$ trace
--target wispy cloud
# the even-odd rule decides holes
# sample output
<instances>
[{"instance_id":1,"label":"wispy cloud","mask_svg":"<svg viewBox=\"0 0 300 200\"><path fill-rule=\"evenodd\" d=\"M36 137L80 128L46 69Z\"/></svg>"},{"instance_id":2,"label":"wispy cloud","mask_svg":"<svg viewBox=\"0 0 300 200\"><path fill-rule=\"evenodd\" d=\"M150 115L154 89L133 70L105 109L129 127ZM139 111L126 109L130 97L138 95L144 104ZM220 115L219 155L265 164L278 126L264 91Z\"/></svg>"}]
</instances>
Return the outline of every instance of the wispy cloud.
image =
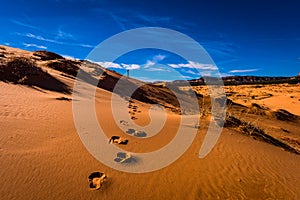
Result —
<instances>
[{"instance_id":1,"label":"wispy cloud","mask_svg":"<svg viewBox=\"0 0 300 200\"><path fill-rule=\"evenodd\" d=\"M181 75L180 77L184 79L192 79L194 77Z\"/></svg>"},{"instance_id":2,"label":"wispy cloud","mask_svg":"<svg viewBox=\"0 0 300 200\"><path fill-rule=\"evenodd\" d=\"M71 46L78 46L86 48L94 48L95 46L87 44L82 44L78 43L80 44L72 43L65 43Z\"/></svg>"},{"instance_id":3,"label":"wispy cloud","mask_svg":"<svg viewBox=\"0 0 300 200\"><path fill-rule=\"evenodd\" d=\"M141 65L135 64L122 64L124 63L121 64L123 68L129 70L134 70L142 68L139 66Z\"/></svg>"},{"instance_id":4,"label":"wispy cloud","mask_svg":"<svg viewBox=\"0 0 300 200\"><path fill-rule=\"evenodd\" d=\"M152 61L148 60L144 66L144 68L149 68L155 65L156 63Z\"/></svg>"},{"instance_id":5,"label":"wispy cloud","mask_svg":"<svg viewBox=\"0 0 300 200\"><path fill-rule=\"evenodd\" d=\"M170 72L176 70L178 74L183 74L179 76L182 77L187 78L200 77L200 73L203 77L204 75L209 76L214 75L218 72L216 66L214 65L205 64L197 63L190 61L189 63L181 64L164 64L166 65L158 64L154 64L156 66L150 66L152 67L145 68L145 63L144 65L136 64L114 63L115 62L100 62L90 61L96 63L105 68L117 69L136 70L141 70L142 73L153 72L165 72L165 74L168 78ZM156 56L156 59L164 59L164 56ZM201 70L201 72L197 72L197 70ZM148 65L150 64L149 62Z\"/></svg>"},{"instance_id":6,"label":"wispy cloud","mask_svg":"<svg viewBox=\"0 0 300 200\"><path fill-rule=\"evenodd\" d=\"M137 17L143 21L148 23L151 24L155 24L164 22L167 23L171 21L172 19L173 18L166 16L168 17L164 16L156 16L150 15L140 14L135 16L137 16Z\"/></svg>"},{"instance_id":7,"label":"wispy cloud","mask_svg":"<svg viewBox=\"0 0 300 200\"><path fill-rule=\"evenodd\" d=\"M23 43L24 46L28 48L29 47L33 47L41 49L47 49L47 47L42 45L40 45L29 43Z\"/></svg>"},{"instance_id":8,"label":"wispy cloud","mask_svg":"<svg viewBox=\"0 0 300 200\"><path fill-rule=\"evenodd\" d=\"M165 59L167 57L164 55L159 54L153 57L154 62L155 61L161 61Z\"/></svg>"},{"instance_id":9,"label":"wispy cloud","mask_svg":"<svg viewBox=\"0 0 300 200\"><path fill-rule=\"evenodd\" d=\"M239 73L254 72L260 70L258 69L238 69L236 70L232 70L228 72L230 73Z\"/></svg>"},{"instance_id":10,"label":"wispy cloud","mask_svg":"<svg viewBox=\"0 0 300 200\"><path fill-rule=\"evenodd\" d=\"M145 69L147 71L156 72L154 71L159 72L171 72L171 70L166 68L154 67Z\"/></svg>"},{"instance_id":11,"label":"wispy cloud","mask_svg":"<svg viewBox=\"0 0 300 200\"><path fill-rule=\"evenodd\" d=\"M57 41L56 40L44 38L45 37L37 35L30 33L26 33L28 34L25 34L25 36L31 38L37 39L37 40L49 42L54 43L61 43ZM20 34L20 35L24 35L24 34Z\"/></svg>"},{"instance_id":12,"label":"wispy cloud","mask_svg":"<svg viewBox=\"0 0 300 200\"><path fill-rule=\"evenodd\" d=\"M175 68L191 68L195 69L204 70L214 71L218 69L217 66L210 64L204 64L191 61L187 62L189 63L182 64L184 63L176 64L168 64L170 67Z\"/></svg>"},{"instance_id":13,"label":"wispy cloud","mask_svg":"<svg viewBox=\"0 0 300 200\"><path fill-rule=\"evenodd\" d=\"M180 63L182 64L168 64L170 67L175 68L181 68L186 67L187 68L191 68L191 65L189 64L184 64Z\"/></svg>"},{"instance_id":14,"label":"wispy cloud","mask_svg":"<svg viewBox=\"0 0 300 200\"><path fill-rule=\"evenodd\" d=\"M62 29L60 28L57 30L56 37L54 38L59 39L69 39L74 40L74 36L72 34L62 31Z\"/></svg>"},{"instance_id":15,"label":"wispy cloud","mask_svg":"<svg viewBox=\"0 0 300 200\"><path fill-rule=\"evenodd\" d=\"M122 31L124 31L128 28L126 26L128 23L127 19L123 18L125 17L120 17L117 15L110 12L109 14L115 23L119 26Z\"/></svg>"},{"instance_id":16,"label":"wispy cloud","mask_svg":"<svg viewBox=\"0 0 300 200\"><path fill-rule=\"evenodd\" d=\"M152 26L165 26L172 23L169 22L173 19L171 17L167 16L161 16L147 15L143 13L138 12L138 11L130 9L122 10L117 10L109 11L109 12L101 8L96 8L98 9L93 9L97 12L105 13L109 15L114 22L118 25L121 30L126 30L139 27Z\"/></svg>"},{"instance_id":17,"label":"wispy cloud","mask_svg":"<svg viewBox=\"0 0 300 200\"><path fill-rule=\"evenodd\" d=\"M148 71L162 71L164 70L160 67L158 68L154 68L150 70L149 68L157 64L157 62L161 61L162 60L167 56L159 54L153 57L152 60L148 60L145 64L142 65L138 64L129 64L121 63L121 64L110 62L94 62L96 63L100 65L105 68L125 69L131 70L135 70L140 69L143 67L144 69L148 69ZM95 61L91 61L93 62Z\"/></svg>"},{"instance_id":18,"label":"wispy cloud","mask_svg":"<svg viewBox=\"0 0 300 200\"><path fill-rule=\"evenodd\" d=\"M122 65L116 63L110 62L98 62L90 61L100 65L101 66L105 68L110 68L121 69L124 68L120 66Z\"/></svg>"},{"instance_id":19,"label":"wispy cloud","mask_svg":"<svg viewBox=\"0 0 300 200\"><path fill-rule=\"evenodd\" d=\"M220 73L221 78L222 77L233 76L233 74L225 73Z\"/></svg>"},{"instance_id":20,"label":"wispy cloud","mask_svg":"<svg viewBox=\"0 0 300 200\"><path fill-rule=\"evenodd\" d=\"M80 43L64 42L53 39L46 38L42 36L33 34L31 33L24 34L20 33L16 33L19 35L24 36L26 37L35 39L41 41L57 44L61 45L76 46L87 48L94 48L94 46L92 45Z\"/></svg>"},{"instance_id":21,"label":"wispy cloud","mask_svg":"<svg viewBox=\"0 0 300 200\"><path fill-rule=\"evenodd\" d=\"M68 55L60 55L63 56L65 58L69 59L76 60L76 58L72 56Z\"/></svg>"},{"instance_id":22,"label":"wispy cloud","mask_svg":"<svg viewBox=\"0 0 300 200\"><path fill-rule=\"evenodd\" d=\"M269 36L266 38L261 38L257 40L260 41L300 41L300 38L298 37L285 37L277 38L279 37L275 38L270 38Z\"/></svg>"},{"instance_id":23,"label":"wispy cloud","mask_svg":"<svg viewBox=\"0 0 300 200\"><path fill-rule=\"evenodd\" d=\"M207 70L212 71L218 70L217 66L212 64L206 64L190 61L189 60L189 64L193 67L192 68L203 70Z\"/></svg>"},{"instance_id":24,"label":"wispy cloud","mask_svg":"<svg viewBox=\"0 0 300 200\"><path fill-rule=\"evenodd\" d=\"M100 65L101 66L105 68L111 68L120 69L133 70L140 69L141 67L140 65L136 64L127 64L121 63L121 64L110 62L100 62L90 61Z\"/></svg>"},{"instance_id":25,"label":"wispy cloud","mask_svg":"<svg viewBox=\"0 0 300 200\"><path fill-rule=\"evenodd\" d=\"M189 69L190 70L184 70L184 72L190 74L195 75L199 75L197 73Z\"/></svg>"},{"instance_id":26,"label":"wispy cloud","mask_svg":"<svg viewBox=\"0 0 300 200\"><path fill-rule=\"evenodd\" d=\"M159 55L155 55L151 60L147 60L146 65L145 63L144 68L149 68L153 66L159 62L160 61L164 60L166 57L165 55L157 54Z\"/></svg>"},{"instance_id":27,"label":"wispy cloud","mask_svg":"<svg viewBox=\"0 0 300 200\"><path fill-rule=\"evenodd\" d=\"M23 22L18 20L11 19L11 22L17 25L18 25L29 28L34 29L39 29L39 28L35 26L28 23Z\"/></svg>"},{"instance_id":28,"label":"wispy cloud","mask_svg":"<svg viewBox=\"0 0 300 200\"><path fill-rule=\"evenodd\" d=\"M166 79L162 78L158 78L152 77L154 78L149 77L139 76L135 78L138 78L139 80L143 80L142 81L151 83L159 81L157 82L168 82L173 80L174 79L170 79L164 78Z\"/></svg>"}]
</instances>

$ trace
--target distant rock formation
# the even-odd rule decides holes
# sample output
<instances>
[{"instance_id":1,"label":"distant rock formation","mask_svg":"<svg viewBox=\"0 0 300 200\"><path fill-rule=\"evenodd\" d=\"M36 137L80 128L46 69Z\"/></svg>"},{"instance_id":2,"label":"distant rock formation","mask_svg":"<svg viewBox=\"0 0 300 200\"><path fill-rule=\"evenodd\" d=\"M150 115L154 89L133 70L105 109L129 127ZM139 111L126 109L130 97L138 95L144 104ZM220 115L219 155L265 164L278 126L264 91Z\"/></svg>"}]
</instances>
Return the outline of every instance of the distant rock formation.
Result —
<instances>
[{"instance_id":1,"label":"distant rock formation","mask_svg":"<svg viewBox=\"0 0 300 200\"><path fill-rule=\"evenodd\" d=\"M299 82L300 78L300 74L296 77L278 77L258 76L232 76L222 77L222 78L224 85L236 85L255 84L268 84L287 83L295 83ZM205 77L203 78L202 78L190 80L189 81L191 85L203 85L205 84L205 80L209 77ZM181 81L175 81L171 83L180 84Z\"/></svg>"}]
</instances>

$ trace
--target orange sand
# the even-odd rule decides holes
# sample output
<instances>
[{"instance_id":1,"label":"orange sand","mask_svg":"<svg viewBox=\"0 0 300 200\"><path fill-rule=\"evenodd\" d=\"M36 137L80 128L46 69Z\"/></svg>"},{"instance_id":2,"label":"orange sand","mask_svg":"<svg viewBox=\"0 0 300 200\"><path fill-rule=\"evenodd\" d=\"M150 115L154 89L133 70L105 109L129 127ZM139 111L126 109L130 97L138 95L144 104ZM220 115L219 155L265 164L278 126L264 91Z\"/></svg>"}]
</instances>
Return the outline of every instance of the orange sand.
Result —
<instances>
[{"instance_id":1,"label":"orange sand","mask_svg":"<svg viewBox=\"0 0 300 200\"><path fill-rule=\"evenodd\" d=\"M257 141L229 130L224 129L219 141L211 153L203 159L198 159L198 152L204 138L209 119L202 119L198 133L192 145L182 157L171 165L158 171L144 174L131 174L117 171L102 164L90 155L81 142L74 126L72 112L72 102L56 100L55 98L63 96L71 98L71 96L63 95L59 93L35 90L27 87L0 82L0 128L1 186L0 193L1 199L300 199L300 157L272 145ZM177 116L169 113L167 125L160 134L148 139L131 139L126 148L142 152L150 151L159 148L170 141L171 137L162 135L176 130ZM110 116L110 93L97 88L96 108L103 116ZM108 178L99 191L89 191L87 178L91 172L99 170L106 173ZM136 121L142 124L148 121L138 121L148 117L148 106L137 102L140 112ZM107 117L103 123L111 123L110 130L113 134L121 132ZM142 140L147 140L147 144Z\"/></svg>"}]
</instances>

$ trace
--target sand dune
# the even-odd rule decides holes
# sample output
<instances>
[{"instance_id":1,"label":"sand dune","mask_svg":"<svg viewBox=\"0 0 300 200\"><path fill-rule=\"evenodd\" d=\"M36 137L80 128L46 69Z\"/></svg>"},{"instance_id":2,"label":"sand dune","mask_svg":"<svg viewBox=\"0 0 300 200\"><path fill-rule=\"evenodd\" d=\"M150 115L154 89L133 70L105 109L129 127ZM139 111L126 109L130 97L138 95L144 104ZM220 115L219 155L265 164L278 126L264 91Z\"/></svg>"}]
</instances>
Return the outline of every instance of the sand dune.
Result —
<instances>
[{"instance_id":1,"label":"sand dune","mask_svg":"<svg viewBox=\"0 0 300 200\"><path fill-rule=\"evenodd\" d=\"M1 160L0 181L1 186L0 195L2 199L300 199L300 193L300 158L297 154L285 151L278 147L241 134L240 130L224 128L221 136L212 152L202 160L198 158L199 149L206 134L210 118L209 112L201 117L198 133L192 144L184 154L174 163L157 171L141 174L133 174L118 171L107 166L98 161L87 151L79 137L75 128L72 111L72 102L64 99L73 99L72 95L55 91L4 82L0 82L0 156ZM119 135L129 140L128 145L118 146L131 152L148 152L156 150L164 146L170 142L176 133L181 116L167 109L165 126L158 134L148 138L141 138L126 134L119 127L119 121L114 121L111 111L111 92L98 87L96 91L95 107L98 119L108 138L113 135ZM249 98L247 104L233 95L232 100L238 103L242 103L248 107L232 106L230 111L235 116L240 114L242 109L248 110L253 102L269 108L266 115L249 114L241 115L239 119L247 120L260 127L264 127L265 131L277 138L285 137L299 142L299 123L279 120L267 114L277 110L270 101ZM128 126L124 125L124 129L133 128L133 124L146 125L150 123L149 112L157 113L158 118L162 117L162 109L151 109L152 105L138 100L132 100L131 108L117 107L113 109L128 109L129 114L137 118L128 122ZM105 172L107 180L101 184L101 189L94 191L89 190L88 176L95 171ZM72 89L73 78L65 76L53 69L53 71L48 70L50 74ZM277 108L285 109L295 114L299 111L297 102ZM290 90L295 100L300 96L297 87L285 86ZM280 86L267 86L275 90L279 90ZM250 121L259 115L259 121ZM274 93L272 97L276 103L276 97ZM284 132L280 128L286 129L290 133ZM23 56L28 54L20 51ZM253 93L260 92L253 89ZM246 91L248 86L243 86Z\"/></svg>"}]
</instances>

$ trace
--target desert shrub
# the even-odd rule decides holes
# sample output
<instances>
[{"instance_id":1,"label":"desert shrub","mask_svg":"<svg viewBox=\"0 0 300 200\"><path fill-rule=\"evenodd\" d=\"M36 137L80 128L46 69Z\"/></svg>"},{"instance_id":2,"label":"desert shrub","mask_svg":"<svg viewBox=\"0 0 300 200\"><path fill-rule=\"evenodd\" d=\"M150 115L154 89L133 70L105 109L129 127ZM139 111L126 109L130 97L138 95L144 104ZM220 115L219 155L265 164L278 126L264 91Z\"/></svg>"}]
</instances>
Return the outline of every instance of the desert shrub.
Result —
<instances>
[{"instance_id":1,"label":"desert shrub","mask_svg":"<svg viewBox=\"0 0 300 200\"><path fill-rule=\"evenodd\" d=\"M32 54L35 56L40 57L41 60L45 61L49 60L64 59L63 57L57 54L52 52L45 51L39 50L41 51L36 51Z\"/></svg>"},{"instance_id":2,"label":"desert shrub","mask_svg":"<svg viewBox=\"0 0 300 200\"><path fill-rule=\"evenodd\" d=\"M55 99L65 101L71 101L72 99L65 97L59 97Z\"/></svg>"},{"instance_id":3,"label":"desert shrub","mask_svg":"<svg viewBox=\"0 0 300 200\"><path fill-rule=\"evenodd\" d=\"M75 61L67 60L59 60L52 62L48 63L48 67L49 67L72 76L76 76L79 69L79 68L77 64L79 64Z\"/></svg>"},{"instance_id":4,"label":"desert shrub","mask_svg":"<svg viewBox=\"0 0 300 200\"><path fill-rule=\"evenodd\" d=\"M3 64L0 63L0 80L6 82L31 86L36 86L40 88L55 91L62 92L67 94L71 92L70 91L67 85L66 85L37 66L35 62L27 58L21 57L14 57L9 59L7 63Z\"/></svg>"},{"instance_id":5,"label":"desert shrub","mask_svg":"<svg viewBox=\"0 0 300 200\"><path fill-rule=\"evenodd\" d=\"M39 70L42 70L37 67L36 67L35 63L26 58L22 57L14 57L9 59L6 65L1 67L1 79L5 79L4 80L17 83L18 82L25 79L27 76L32 75L37 75Z\"/></svg>"},{"instance_id":6,"label":"desert shrub","mask_svg":"<svg viewBox=\"0 0 300 200\"><path fill-rule=\"evenodd\" d=\"M299 119L299 117L298 116L291 113L283 109L280 109L274 112L273 111L273 115L279 120L284 121L295 121Z\"/></svg>"}]
</instances>

